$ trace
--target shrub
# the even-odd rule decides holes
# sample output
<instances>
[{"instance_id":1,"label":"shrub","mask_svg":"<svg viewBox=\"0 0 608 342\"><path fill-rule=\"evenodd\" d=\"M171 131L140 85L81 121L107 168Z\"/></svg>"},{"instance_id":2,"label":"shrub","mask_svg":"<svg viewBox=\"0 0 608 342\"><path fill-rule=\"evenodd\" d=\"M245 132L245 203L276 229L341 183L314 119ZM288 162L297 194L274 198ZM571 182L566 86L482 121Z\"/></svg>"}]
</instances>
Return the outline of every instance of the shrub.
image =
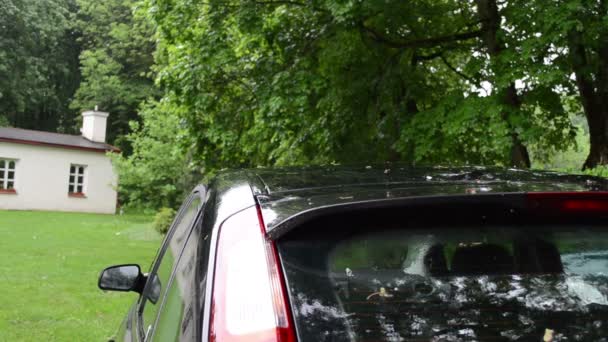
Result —
<instances>
[{"instance_id":1,"label":"shrub","mask_svg":"<svg viewBox=\"0 0 608 342\"><path fill-rule=\"evenodd\" d=\"M554 171L573 174L577 174L594 176L608 178L608 165L599 165L592 169L582 170L579 169L581 168L563 168L555 169Z\"/></svg>"},{"instance_id":2,"label":"shrub","mask_svg":"<svg viewBox=\"0 0 608 342\"><path fill-rule=\"evenodd\" d=\"M163 235L165 235L169 229L174 218L176 213L175 209L163 207L156 214L154 219L153 226L156 231Z\"/></svg>"},{"instance_id":3,"label":"shrub","mask_svg":"<svg viewBox=\"0 0 608 342\"><path fill-rule=\"evenodd\" d=\"M123 154L109 153L119 177L118 188L120 202L126 207L133 210L158 209L164 207L178 208L182 201L202 178L199 167L193 162L192 155L185 153L181 146L191 146L187 141L185 127L181 125L179 116L165 104L158 102L150 102L142 106L140 113L141 123L135 121L131 122L131 132L126 137L133 149L131 155Z\"/></svg>"},{"instance_id":4,"label":"shrub","mask_svg":"<svg viewBox=\"0 0 608 342\"><path fill-rule=\"evenodd\" d=\"M596 168L583 171L584 174L602 177L608 177L608 166L604 165L597 165Z\"/></svg>"}]
</instances>

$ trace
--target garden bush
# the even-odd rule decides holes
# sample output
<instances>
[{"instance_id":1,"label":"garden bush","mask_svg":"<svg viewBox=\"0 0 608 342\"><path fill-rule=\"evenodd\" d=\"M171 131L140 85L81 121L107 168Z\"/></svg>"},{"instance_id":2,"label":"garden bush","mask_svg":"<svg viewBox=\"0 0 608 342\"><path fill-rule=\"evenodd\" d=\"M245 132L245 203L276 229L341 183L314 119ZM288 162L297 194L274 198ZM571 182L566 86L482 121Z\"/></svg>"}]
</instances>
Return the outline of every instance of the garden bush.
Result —
<instances>
[{"instance_id":1,"label":"garden bush","mask_svg":"<svg viewBox=\"0 0 608 342\"><path fill-rule=\"evenodd\" d=\"M169 208L164 207L159 210L155 216L153 224L154 229L161 234L165 235L169 229L174 218L176 213L175 209Z\"/></svg>"}]
</instances>

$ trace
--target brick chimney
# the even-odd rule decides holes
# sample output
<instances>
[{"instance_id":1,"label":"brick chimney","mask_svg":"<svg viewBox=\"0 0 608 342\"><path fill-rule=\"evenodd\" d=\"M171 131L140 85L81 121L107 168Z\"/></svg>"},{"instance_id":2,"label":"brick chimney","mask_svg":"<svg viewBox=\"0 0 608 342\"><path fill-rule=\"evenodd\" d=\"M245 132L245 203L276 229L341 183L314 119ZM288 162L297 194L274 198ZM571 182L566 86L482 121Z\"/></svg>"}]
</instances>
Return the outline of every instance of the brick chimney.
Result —
<instances>
[{"instance_id":1,"label":"brick chimney","mask_svg":"<svg viewBox=\"0 0 608 342\"><path fill-rule=\"evenodd\" d=\"M81 130L82 136L87 139L94 142L105 143L106 135L107 119L110 113L98 111L96 106L95 110L90 111L86 111L82 113L83 120L83 124Z\"/></svg>"}]
</instances>

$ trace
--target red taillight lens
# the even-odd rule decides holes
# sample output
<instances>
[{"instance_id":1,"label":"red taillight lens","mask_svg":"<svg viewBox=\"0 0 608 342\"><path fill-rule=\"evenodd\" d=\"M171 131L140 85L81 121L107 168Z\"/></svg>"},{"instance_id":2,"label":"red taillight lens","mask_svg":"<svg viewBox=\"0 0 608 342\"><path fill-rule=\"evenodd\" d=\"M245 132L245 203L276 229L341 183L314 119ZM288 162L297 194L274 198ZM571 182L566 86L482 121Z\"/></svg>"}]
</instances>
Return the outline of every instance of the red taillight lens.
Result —
<instances>
[{"instance_id":1,"label":"red taillight lens","mask_svg":"<svg viewBox=\"0 0 608 342\"><path fill-rule=\"evenodd\" d=\"M250 208L231 217L222 226L219 234L212 303L212 314L210 328L210 340L220 342L228 341L277 342L295 342L296 338L287 303L286 290L279 263L278 255L274 243L266 239L261 216L256 208Z\"/></svg>"},{"instance_id":2,"label":"red taillight lens","mask_svg":"<svg viewBox=\"0 0 608 342\"><path fill-rule=\"evenodd\" d=\"M528 205L530 208L538 210L553 211L557 214L566 212L575 213L588 213L592 212L599 213L604 212L608 213L608 192L571 192L569 193L529 193L527 197L529 201Z\"/></svg>"}]
</instances>

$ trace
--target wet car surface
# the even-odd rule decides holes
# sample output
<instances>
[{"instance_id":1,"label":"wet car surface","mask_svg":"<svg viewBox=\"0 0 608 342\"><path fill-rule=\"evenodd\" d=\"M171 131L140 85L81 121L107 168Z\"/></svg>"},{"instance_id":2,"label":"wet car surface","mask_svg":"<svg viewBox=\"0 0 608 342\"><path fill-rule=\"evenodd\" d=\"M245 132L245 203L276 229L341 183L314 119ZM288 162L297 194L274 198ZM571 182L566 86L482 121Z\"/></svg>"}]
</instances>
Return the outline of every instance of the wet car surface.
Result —
<instances>
[{"instance_id":1,"label":"wet car surface","mask_svg":"<svg viewBox=\"0 0 608 342\"><path fill-rule=\"evenodd\" d=\"M392 230L386 235L376 233L337 239L333 243L294 239L281 245L287 278L292 279L290 289L296 320L303 340L356 341L527 341L540 340L550 330L554 340L598 341L606 336L608 317L608 277L596 268L605 270L608 265L590 261L588 249L592 250L608 243L608 236L593 229L576 228L576 240L571 236L573 229L564 227L559 235L547 240L547 231L539 231L534 240L516 241L522 235L518 228L494 227L492 234L487 235L475 229L469 230L468 237L461 228L456 236L447 229L426 229L418 235ZM421 257L397 259L389 251L397 245L410 247L406 253ZM508 249L501 246L512 246L520 260L500 261L501 257L509 254ZM360 247L369 248L374 244L373 253L367 253L364 264L355 255L361 253ZM522 256L526 250L545 251L536 261L530 255ZM311 245L315 245L314 251L323 255L312 260L301 261L313 251ZM511 240L504 234L495 235L499 230L508 231L518 238ZM565 253L559 256L555 241ZM551 226L551 235L560 228ZM393 259L393 265L383 263ZM463 250L472 255L462 256ZM378 265L369 261L378 260Z\"/></svg>"},{"instance_id":2,"label":"wet car surface","mask_svg":"<svg viewBox=\"0 0 608 342\"><path fill-rule=\"evenodd\" d=\"M139 278L140 295L117 336L117 340L140 341L191 340L216 341L601 341L608 335L608 231L604 225L608 216L607 182L601 178L495 168L413 168L385 165L356 167L338 166L247 170L223 173L210 182L197 188L183 206L150 271Z\"/></svg>"}]
</instances>

